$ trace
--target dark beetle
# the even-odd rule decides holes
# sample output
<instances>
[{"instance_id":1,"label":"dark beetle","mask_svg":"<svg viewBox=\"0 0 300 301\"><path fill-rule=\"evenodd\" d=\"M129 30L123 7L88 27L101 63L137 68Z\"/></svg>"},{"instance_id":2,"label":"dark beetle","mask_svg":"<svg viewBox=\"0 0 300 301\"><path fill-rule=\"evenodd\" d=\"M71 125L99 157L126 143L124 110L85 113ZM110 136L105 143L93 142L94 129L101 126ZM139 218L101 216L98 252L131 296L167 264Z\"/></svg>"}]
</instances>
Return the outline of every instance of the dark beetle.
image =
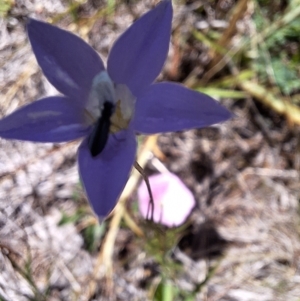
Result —
<instances>
[{"instance_id":1,"label":"dark beetle","mask_svg":"<svg viewBox=\"0 0 300 301\"><path fill-rule=\"evenodd\" d=\"M89 149L92 157L95 157L102 152L107 142L109 135L110 126L111 124L110 119L114 112L115 106L110 102L106 101L105 103L104 101L102 112L95 125L92 132L89 137L88 142Z\"/></svg>"}]
</instances>

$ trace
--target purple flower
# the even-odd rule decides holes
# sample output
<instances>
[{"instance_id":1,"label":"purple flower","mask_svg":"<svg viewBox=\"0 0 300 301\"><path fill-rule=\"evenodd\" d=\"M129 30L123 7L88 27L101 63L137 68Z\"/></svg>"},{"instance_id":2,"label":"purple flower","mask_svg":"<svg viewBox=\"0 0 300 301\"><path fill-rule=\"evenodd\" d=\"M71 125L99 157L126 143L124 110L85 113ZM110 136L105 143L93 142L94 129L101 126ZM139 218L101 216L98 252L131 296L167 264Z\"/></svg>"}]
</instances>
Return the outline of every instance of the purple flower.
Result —
<instances>
[{"instance_id":1,"label":"purple flower","mask_svg":"<svg viewBox=\"0 0 300 301\"><path fill-rule=\"evenodd\" d=\"M169 227L173 227L180 226L188 217L194 207L196 202L192 193L178 177L172 173L166 172L166 173L154 175L149 177L149 181L153 196L153 221ZM142 182L138 190L138 196L139 210L142 216L146 219L151 216L151 206L148 191L145 182Z\"/></svg>"},{"instance_id":2,"label":"purple flower","mask_svg":"<svg viewBox=\"0 0 300 301\"><path fill-rule=\"evenodd\" d=\"M43 98L17 110L0 121L0 137L41 142L62 142L84 137L78 152L79 170L88 198L96 214L103 217L111 211L124 187L135 159L137 145L135 137L136 133L152 134L162 132L177 131L208 126L226 120L231 117L230 113L211 98L174 83L152 83L160 72L167 56L170 41L172 14L172 5L170 0L164 0L152 10L144 15L123 33L114 44L110 52L106 70L100 57L90 46L77 36L46 23L31 19L27 27L29 39L36 58L46 77L63 95Z\"/></svg>"}]
</instances>

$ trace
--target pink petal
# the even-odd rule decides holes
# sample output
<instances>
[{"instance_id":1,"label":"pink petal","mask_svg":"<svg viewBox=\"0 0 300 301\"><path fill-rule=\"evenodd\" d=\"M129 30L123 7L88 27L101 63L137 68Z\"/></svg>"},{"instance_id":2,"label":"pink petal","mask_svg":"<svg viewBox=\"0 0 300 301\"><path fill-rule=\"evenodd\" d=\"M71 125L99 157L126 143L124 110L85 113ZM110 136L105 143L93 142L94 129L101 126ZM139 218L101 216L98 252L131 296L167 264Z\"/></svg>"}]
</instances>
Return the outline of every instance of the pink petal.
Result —
<instances>
[{"instance_id":1,"label":"pink petal","mask_svg":"<svg viewBox=\"0 0 300 301\"><path fill-rule=\"evenodd\" d=\"M191 212L195 205L195 200L193 195L189 189L185 185L176 175L169 173L164 173L148 177L153 194L154 202L154 214L153 218L154 222L162 224L169 227L179 226L184 222ZM150 218L149 197L148 191L145 182L143 182L138 189L138 196L139 208L141 215L145 218Z\"/></svg>"}]
</instances>

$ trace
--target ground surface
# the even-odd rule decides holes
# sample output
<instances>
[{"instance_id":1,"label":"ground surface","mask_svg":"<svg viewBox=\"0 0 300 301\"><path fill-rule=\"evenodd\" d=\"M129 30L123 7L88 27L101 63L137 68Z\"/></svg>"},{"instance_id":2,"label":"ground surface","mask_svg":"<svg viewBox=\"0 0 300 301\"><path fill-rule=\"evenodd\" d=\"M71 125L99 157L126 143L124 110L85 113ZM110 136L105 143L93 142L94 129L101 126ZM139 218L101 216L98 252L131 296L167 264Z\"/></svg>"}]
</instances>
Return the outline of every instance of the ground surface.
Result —
<instances>
[{"instance_id":1,"label":"ground surface","mask_svg":"<svg viewBox=\"0 0 300 301\"><path fill-rule=\"evenodd\" d=\"M167 234L166 229L159 229L142 221L134 207L135 195L130 198L129 212L147 236L139 238L123 223L117 237L113 254L113 273L96 281L96 286L92 285L96 277L94 272L101 243L102 228L97 226L79 185L76 162L76 150L79 142L58 145L0 140L0 300L14 301L35 300L150 300L177 300L300 301L300 235L299 212L300 188L300 128L294 121L275 112L249 93L239 98L222 98L221 102L236 115L231 121L210 128L179 133L165 134L158 137L156 149L148 161L148 173L158 172L160 164L179 176L196 196L197 205L190 218L188 227L178 237ZM26 16L51 21L82 36L105 58L113 41L132 21L152 7L157 1L124 1L111 8L103 1L78 2L21 0L15 2L0 21L0 112L2 117L20 106L47 95L55 95L56 91L44 78L33 57L24 28ZM222 33L229 27L232 10L244 1L177 1L174 5L173 35L169 58L161 79L181 81L195 88L202 77L216 80L228 76L233 67L221 67L210 77L212 51L208 44L195 39L194 30L207 34L211 31ZM248 0L248 8L244 10L237 27L229 39L232 47L239 43L240 36L253 34L253 3ZM159 233L163 233L162 238L168 239L172 250L165 259L159 256L162 247L159 242L151 246L153 237L161 238ZM170 285L172 298L167 299L154 291ZM284 13L286 6L273 7L279 15Z\"/></svg>"}]
</instances>

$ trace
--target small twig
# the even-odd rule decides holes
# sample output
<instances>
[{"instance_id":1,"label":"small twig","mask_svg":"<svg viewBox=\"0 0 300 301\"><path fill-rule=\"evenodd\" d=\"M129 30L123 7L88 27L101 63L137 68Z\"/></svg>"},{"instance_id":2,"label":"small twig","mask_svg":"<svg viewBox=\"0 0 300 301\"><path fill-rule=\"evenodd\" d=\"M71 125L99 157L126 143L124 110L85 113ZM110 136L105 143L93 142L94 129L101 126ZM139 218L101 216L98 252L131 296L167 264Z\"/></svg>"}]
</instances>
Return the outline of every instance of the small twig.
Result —
<instances>
[{"instance_id":1,"label":"small twig","mask_svg":"<svg viewBox=\"0 0 300 301\"><path fill-rule=\"evenodd\" d=\"M145 236L143 231L141 229L135 222L131 217L126 209L123 213L123 218L126 224L130 229L131 230L139 237L143 237Z\"/></svg>"},{"instance_id":2,"label":"small twig","mask_svg":"<svg viewBox=\"0 0 300 301\"><path fill-rule=\"evenodd\" d=\"M58 256L56 262L63 275L64 275L69 282L73 290L77 295L81 293L82 289L74 274L73 273L62 259Z\"/></svg>"},{"instance_id":3,"label":"small twig","mask_svg":"<svg viewBox=\"0 0 300 301\"><path fill-rule=\"evenodd\" d=\"M261 168L255 167L257 168L247 167L242 173L242 174L247 175L255 175L267 177L276 178L288 179L289 178L294 178L298 179L300 177L300 173L295 170L285 170L277 169L265 168Z\"/></svg>"},{"instance_id":4,"label":"small twig","mask_svg":"<svg viewBox=\"0 0 300 301\"><path fill-rule=\"evenodd\" d=\"M266 105L271 108L278 113L283 114L291 121L295 123L300 124L300 111L299 107L288 102L282 100L274 95L265 88L258 84L251 81L240 81L238 83L239 87Z\"/></svg>"},{"instance_id":5,"label":"small twig","mask_svg":"<svg viewBox=\"0 0 300 301\"><path fill-rule=\"evenodd\" d=\"M153 221L154 211L154 203L153 196L149 180L147 176L144 171L144 170L139 164L137 161L135 161L134 166L139 173L141 174L146 184L150 199L149 204L149 206L147 212L147 220L148 218L149 210L150 212L150 220Z\"/></svg>"},{"instance_id":6,"label":"small twig","mask_svg":"<svg viewBox=\"0 0 300 301\"><path fill-rule=\"evenodd\" d=\"M236 32L236 25L238 20L242 18L244 14L247 9L248 0L239 0L235 7L228 26L217 43L220 46L225 48L230 41ZM213 54L213 58L210 64L211 67L214 67L222 59L222 55L219 53L214 52Z\"/></svg>"},{"instance_id":7,"label":"small twig","mask_svg":"<svg viewBox=\"0 0 300 301\"><path fill-rule=\"evenodd\" d=\"M10 262L12 266L27 282L31 287L35 295L38 299L39 300L45 300L45 296L42 294L34 281L33 277L32 279L31 271L26 271L26 266L24 270L13 258L9 252L7 255L7 257ZM27 263L29 268L30 268L30 263ZM30 257L30 261L31 263L31 259Z\"/></svg>"}]
</instances>

